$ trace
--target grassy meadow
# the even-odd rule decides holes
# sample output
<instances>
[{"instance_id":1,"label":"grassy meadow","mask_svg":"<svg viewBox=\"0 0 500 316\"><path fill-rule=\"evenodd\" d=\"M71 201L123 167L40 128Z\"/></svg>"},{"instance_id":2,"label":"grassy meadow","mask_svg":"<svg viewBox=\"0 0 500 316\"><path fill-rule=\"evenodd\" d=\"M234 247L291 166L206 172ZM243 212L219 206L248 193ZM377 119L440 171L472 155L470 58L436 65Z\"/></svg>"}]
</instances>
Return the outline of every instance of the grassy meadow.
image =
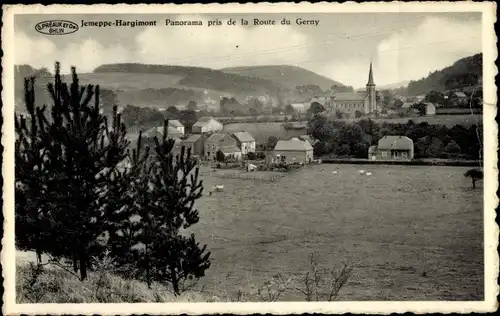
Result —
<instances>
[{"instance_id":1,"label":"grassy meadow","mask_svg":"<svg viewBox=\"0 0 500 316\"><path fill-rule=\"evenodd\" d=\"M224 191L204 196L197 203L201 219L194 228L198 239L208 244L213 256L213 263L202 283L208 291L234 293L245 290L245 284L259 284L278 271L294 277L307 269L308 254L313 251L319 252L323 263L340 267L342 263L354 265L353 274L339 294L338 300L481 300L483 296L483 206L482 182L474 191L469 180L462 175L468 168L452 167L325 165L311 166L273 182L203 177L206 189L215 184L224 184ZM304 298L292 293L284 296L282 300L299 300ZM372 172L373 176L362 176L357 172L362 169Z\"/></svg>"}]
</instances>

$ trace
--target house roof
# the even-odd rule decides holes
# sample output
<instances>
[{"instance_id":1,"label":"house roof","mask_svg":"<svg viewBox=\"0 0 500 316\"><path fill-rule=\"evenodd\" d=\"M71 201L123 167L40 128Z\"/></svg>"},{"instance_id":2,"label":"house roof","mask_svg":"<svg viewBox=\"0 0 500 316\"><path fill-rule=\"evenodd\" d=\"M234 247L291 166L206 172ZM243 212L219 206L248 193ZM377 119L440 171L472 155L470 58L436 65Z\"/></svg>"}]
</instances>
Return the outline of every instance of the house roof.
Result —
<instances>
[{"instance_id":1,"label":"house roof","mask_svg":"<svg viewBox=\"0 0 500 316\"><path fill-rule=\"evenodd\" d=\"M430 102L426 102L422 103L425 104L427 106L431 106L436 107L435 104L434 104Z\"/></svg>"},{"instance_id":2,"label":"house roof","mask_svg":"<svg viewBox=\"0 0 500 316\"><path fill-rule=\"evenodd\" d=\"M220 149L223 153L227 154L228 153L233 153L240 152L242 151L238 148L234 146L227 146L225 147L221 147Z\"/></svg>"},{"instance_id":3,"label":"house roof","mask_svg":"<svg viewBox=\"0 0 500 316\"><path fill-rule=\"evenodd\" d=\"M164 127L162 126L158 127L154 127L144 132L144 136L149 137L151 133L153 133L155 132L161 135L163 135ZM176 129L170 126L168 126L167 129L167 135L179 135L182 133Z\"/></svg>"},{"instance_id":4,"label":"house roof","mask_svg":"<svg viewBox=\"0 0 500 316\"><path fill-rule=\"evenodd\" d=\"M317 102L321 104L322 105L324 105L325 101L326 103L326 98L324 97L313 97L312 99L311 97L310 103Z\"/></svg>"},{"instance_id":5,"label":"house roof","mask_svg":"<svg viewBox=\"0 0 500 316\"><path fill-rule=\"evenodd\" d=\"M255 140L250 133L249 133L245 131L241 131L243 132L239 132L233 133L233 134L236 139L241 142L254 142Z\"/></svg>"},{"instance_id":6,"label":"house roof","mask_svg":"<svg viewBox=\"0 0 500 316\"><path fill-rule=\"evenodd\" d=\"M182 141L180 138L174 138L173 137L175 146L177 146L181 145Z\"/></svg>"},{"instance_id":7,"label":"house roof","mask_svg":"<svg viewBox=\"0 0 500 316\"><path fill-rule=\"evenodd\" d=\"M208 142L216 142L220 141L223 137L227 136L227 134L217 133L212 134L209 138L205 141Z\"/></svg>"},{"instance_id":8,"label":"house roof","mask_svg":"<svg viewBox=\"0 0 500 316\"><path fill-rule=\"evenodd\" d=\"M457 92L453 92L454 95L458 97L465 98L468 96L463 92L459 92L461 91Z\"/></svg>"},{"instance_id":9,"label":"house roof","mask_svg":"<svg viewBox=\"0 0 500 316\"><path fill-rule=\"evenodd\" d=\"M274 149L276 151L304 151L313 150L313 148L310 143L306 140L307 141L302 141L298 139L294 138L296 139L286 140L279 140L276 145Z\"/></svg>"},{"instance_id":10,"label":"house roof","mask_svg":"<svg viewBox=\"0 0 500 316\"><path fill-rule=\"evenodd\" d=\"M409 102L405 102L401 107L402 108L411 108L413 104L414 103Z\"/></svg>"},{"instance_id":11,"label":"house roof","mask_svg":"<svg viewBox=\"0 0 500 316\"><path fill-rule=\"evenodd\" d=\"M371 154L376 152L377 150L377 146L373 145L374 146L370 146L368 150L368 153Z\"/></svg>"},{"instance_id":12,"label":"house roof","mask_svg":"<svg viewBox=\"0 0 500 316\"><path fill-rule=\"evenodd\" d=\"M210 121L214 121L219 122L212 117L200 117L196 123L192 126L203 126L210 122Z\"/></svg>"},{"instance_id":13,"label":"house roof","mask_svg":"<svg viewBox=\"0 0 500 316\"><path fill-rule=\"evenodd\" d=\"M179 120L170 120L168 121L169 125L170 125L174 127L184 127L180 122Z\"/></svg>"},{"instance_id":14,"label":"house roof","mask_svg":"<svg viewBox=\"0 0 500 316\"><path fill-rule=\"evenodd\" d=\"M379 140L378 145L378 149L385 150L395 149L400 150L408 150L413 149L413 141L409 138L405 136L390 136L388 135Z\"/></svg>"},{"instance_id":15,"label":"house roof","mask_svg":"<svg viewBox=\"0 0 500 316\"><path fill-rule=\"evenodd\" d=\"M194 135L190 135L187 139L183 140L183 142L188 143L193 143L195 142L203 136L200 134L192 134Z\"/></svg>"},{"instance_id":16,"label":"house roof","mask_svg":"<svg viewBox=\"0 0 500 316\"><path fill-rule=\"evenodd\" d=\"M336 101L363 101L367 98L367 94L363 92L359 92L361 93L337 93L331 97Z\"/></svg>"}]
</instances>

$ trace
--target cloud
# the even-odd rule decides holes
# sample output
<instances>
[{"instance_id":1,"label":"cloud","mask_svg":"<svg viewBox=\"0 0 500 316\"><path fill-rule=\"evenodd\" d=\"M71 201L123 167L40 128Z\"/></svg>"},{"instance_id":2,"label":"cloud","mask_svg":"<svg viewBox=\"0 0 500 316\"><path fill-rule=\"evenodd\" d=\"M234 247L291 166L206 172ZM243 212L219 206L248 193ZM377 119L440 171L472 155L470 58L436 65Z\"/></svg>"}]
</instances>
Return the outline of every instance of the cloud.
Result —
<instances>
[{"instance_id":1,"label":"cloud","mask_svg":"<svg viewBox=\"0 0 500 316\"><path fill-rule=\"evenodd\" d=\"M111 46L107 47L92 39L85 39L78 42L72 42L60 49L51 41L42 37L31 38L24 33L16 33L15 48L15 64L29 64L36 68L45 67L51 70L55 61L59 61L62 66L61 71L64 73L69 72L70 66L77 66L78 71L83 72L91 72L99 65L106 63L113 63L119 61L123 62L131 60L129 52L123 47L119 45Z\"/></svg>"},{"instance_id":2,"label":"cloud","mask_svg":"<svg viewBox=\"0 0 500 316\"><path fill-rule=\"evenodd\" d=\"M380 84L392 83L407 80L416 80L426 76L432 71L438 70L449 66L459 59L481 52L481 21L457 21L441 17L429 17L415 28L401 31L382 41L378 46L377 52L376 67Z\"/></svg>"},{"instance_id":3,"label":"cloud","mask_svg":"<svg viewBox=\"0 0 500 316\"><path fill-rule=\"evenodd\" d=\"M55 60L60 61L64 68L68 68L63 65L76 65L79 71L88 72L105 63L132 62L154 64L171 64L217 68L246 65L251 66L269 64L292 64L309 59L308 49L311 45L307 36L287 26L274 27L272 32L265 26L248 28L240 25L229 26L225 24L207 27L208 20L205 16L179 16L176 20L203 20L204 26L167 26L159 28L148 28L136 35L128 49L116 44L106 46L99 41L89 38L69 43L60 43L61 47L56 46L53 42L46 38L40 37L29 37L24 33L18 33L16 44L16 60L16 64L30 64L36 67L47 67L51 69Z\"/></svg>"},{"instance_id":4,"label":"cloud","mask_svg":"<svg viewBox=\"0 0 500 316\"><path fill-rule=\"evenodd\" d=\"M442 17L428 17L415 27L398 30L379 42L374 49L368 45L351 50L351 56L344 54L335 58L318 71L345 84L354 86L355 88L364 87L367 81L370 58L373 56L374 79L376 84L382 85L411 80L417 80L428 75L432 71L439 70L451 65L459 59L481 52L481 21L458 21Z\"/></svg>"},{"instance_id":5,"label":"cloud","mask_svg":"<svg viewBox=\"0 0 500 316\"><path fill-rule=\"evenodd\" d=\"M300 31L289 26L270 26L244 27L240 25L229 26L222 20L223 25L207 27L208 18L204 16L187 15L177 17L178 20L203 20L204 26L164 26L156 28L148 28L138 32L125 43L112 40L113 34L92 34L91 37L75 39L72 43L60 42L55 43L55 39L35 35L31 37L23 33L15 33L16 64L30 64L36 67L44 66L52 69L54 60L59 60L63 66L63 70L69 69L68 65L76 65L79 71L87 72L104 63L133 62L153 64L168 64L220 68L234 66L255 66L271 64L284 64L297 65L355 87L363 87L367 81L369 63L372 56L376 84L380 85L422 78L432 71L444 68L459 59L481 51L481 21L459 21L444 17L428 17L416 26L398 29L379 40L380 35L375 29L372 37L360 40L342 40L330 46L326 45L324 36L308 36ZM346 33L351 30L346 25Z\"/></svg>"},{"instance_id":6,"label":"cloud","mask_svg":"<svg viewBox=\"0 0 500 316\"><path fill-rule=\"evenodd\" d=\"M38 38L32 38L28 37L25 33L20 32L16 34L14 41L15 57L15 64L28 64L38 68L47 66L47 57L52 55L56 50L56 45L51 41L47 39L42 37ZM53 61L48 64L53 64Z\"/></svg>"},{"instance_id":7,"label":"cloud","mask_svg":"<svg viewBox=\"0 0 500 316\"><path fill-rule=\"evenodd\" d=\"M307 48L310 44L308 38L290 27L273 27L272 32L268 31L270 27L263 26L250 28L238 25L230 26L224 25L207 27L208 19L202 16L180 16L176 20L202 20L205 26L172 26L164 28L148 28L135 39L139 48L137 56L139 62L165 64L177 64L217 68L246 65L283 64L293 64L308 58L308 52Z\"/></svg>"}]
</instances>

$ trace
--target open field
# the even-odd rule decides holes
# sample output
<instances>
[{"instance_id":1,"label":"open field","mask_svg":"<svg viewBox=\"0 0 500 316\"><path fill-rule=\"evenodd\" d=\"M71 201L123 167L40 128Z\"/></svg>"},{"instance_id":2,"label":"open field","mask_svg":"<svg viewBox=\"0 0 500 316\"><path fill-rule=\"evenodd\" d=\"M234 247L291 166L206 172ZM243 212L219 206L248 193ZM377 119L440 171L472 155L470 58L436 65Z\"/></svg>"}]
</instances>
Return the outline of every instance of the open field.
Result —
<instances>
[{"instance_id":1,"label":"open field","mask_svg":"<svg viewBox=\"0 0 500 316\"><path fill-rule=\"evenodd\" d=\"M319 251L323 263L339 265L343 262L356 265L352 276L340 293L339 300L479 300L483 298L483 205L482 182L476 190L472 190L470 181L462 175L468 168L451 167L320 165L309 167L274 182L248 181L203 177L206 189L215 184L224 184L224 191L205 196L197 203L201 219L195 228L198 239L208 244L213 256L213 264L202 282L208 290L235 293L247 283L261 284L265 278L279 272L292 276L307 269L307 256L312 251ZM304 298L292 293L282 298L286 300L299 300ZM358 175L359 168L374 173L370 177ZM337 176L331 173L337 169Z\"/></svg>"}]
</instances>

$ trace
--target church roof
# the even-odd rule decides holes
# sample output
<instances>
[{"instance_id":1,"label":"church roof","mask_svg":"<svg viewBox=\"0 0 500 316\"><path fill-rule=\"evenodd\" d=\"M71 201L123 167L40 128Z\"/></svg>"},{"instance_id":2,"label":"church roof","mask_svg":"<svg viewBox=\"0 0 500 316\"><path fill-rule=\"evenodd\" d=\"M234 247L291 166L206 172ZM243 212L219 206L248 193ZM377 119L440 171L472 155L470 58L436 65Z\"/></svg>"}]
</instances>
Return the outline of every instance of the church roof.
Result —
<instances>
[{"instance_id":1,"label":"church roof","mask_svg":"<svg viewBox=\"0 0 500 316\"><path fill-rule=\"evenodd\" d=\"M375 85L373 77L372 63L370 61L370 65L369 76L367 85Z\"/></svg>"},{"instance_id":2,"label":"church roof","mask_svg":"<svg viewBox=\"0 0 500 316\"><path fill-rule=\"evenodd\" d=\"M336 101L363 101L367 98L367 94L363 92L359 92L361 93L338 93L331 97Z\"/></svg>"}]
</instances>

